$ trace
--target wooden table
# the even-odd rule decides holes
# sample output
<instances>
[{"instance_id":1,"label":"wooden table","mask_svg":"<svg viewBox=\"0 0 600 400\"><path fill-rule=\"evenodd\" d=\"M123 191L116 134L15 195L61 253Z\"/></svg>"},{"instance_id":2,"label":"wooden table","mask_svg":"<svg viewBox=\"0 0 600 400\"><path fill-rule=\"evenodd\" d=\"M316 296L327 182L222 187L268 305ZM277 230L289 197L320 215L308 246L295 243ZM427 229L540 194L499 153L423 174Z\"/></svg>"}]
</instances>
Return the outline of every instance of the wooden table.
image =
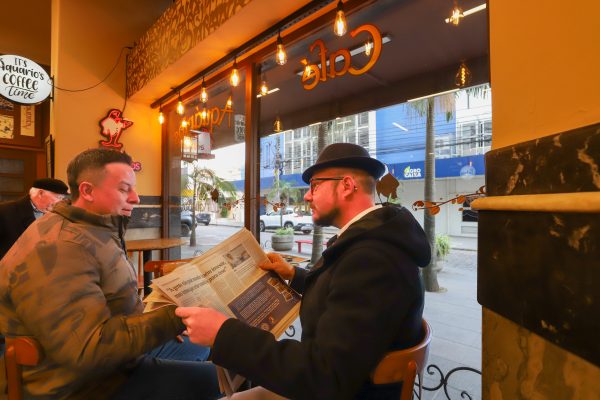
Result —
<instances>
[{"instance_id":1,"label":"wooden table","mask_svg":"<svg viewBox=\"0 0 600 400\"><path fill-rule=\"evenodd\" d=\"M162 250L177 247L187 242L187 240L182 238L157 238L151 239L132 240L126 241L127 252L138 252L138 260L142 260L142 263L138 262L138 276L143 273L143 284L144 290L143 289L144 296L150 293L149 286L152 278L152 274L143 272L143 268L144 264L152 259L152 250Z\"/></svg>"}]
</instances>

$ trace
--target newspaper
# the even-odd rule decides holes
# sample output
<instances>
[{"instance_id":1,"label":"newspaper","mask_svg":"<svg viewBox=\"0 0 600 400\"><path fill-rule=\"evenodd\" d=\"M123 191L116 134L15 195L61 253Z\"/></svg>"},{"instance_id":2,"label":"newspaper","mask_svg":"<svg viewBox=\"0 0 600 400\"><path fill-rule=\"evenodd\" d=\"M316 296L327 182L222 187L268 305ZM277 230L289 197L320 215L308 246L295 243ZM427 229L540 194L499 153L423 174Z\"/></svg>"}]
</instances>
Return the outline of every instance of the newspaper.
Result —
<instances>
[{"instance_id":1,"label":"newspaper","mask_svg":"<svg viewBox=\"0 0 600 400\"><path fill-rule=\"evenodd\" d=\"M179 306L198 306L214 308L227 315L238 319L250 325L270 332L276 337L281 336L297 317L299 312L301 296L289 287L277 274L259 269L258 264L269 260L252 234L246 229L242 229L226 240L200 256L178 267L168 274L153 281L151 294L146 297L146 312L167 304L175 304ZM218 372L220 386L229 398L245 379L225 369Z\"/></svg>"}]
</instances>

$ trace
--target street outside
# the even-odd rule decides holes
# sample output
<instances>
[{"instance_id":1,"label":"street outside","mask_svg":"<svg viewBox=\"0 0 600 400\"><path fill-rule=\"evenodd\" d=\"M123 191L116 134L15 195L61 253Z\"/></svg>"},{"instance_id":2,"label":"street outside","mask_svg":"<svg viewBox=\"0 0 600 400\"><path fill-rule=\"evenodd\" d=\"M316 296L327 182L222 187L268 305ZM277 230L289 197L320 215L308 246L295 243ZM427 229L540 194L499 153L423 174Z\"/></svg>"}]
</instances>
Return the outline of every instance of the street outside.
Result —
<instances>
[{"instance_id":1,"label":"street outside","mask_svg":"<svg viewBox=\"0 0 600 400\"><path fill-rule=\"evenodd\" d=\"M239 230L242 226L220 225L211 224L207 226L201 225L196 228L196 246L194 247L187 245L181 246L182 258L188 258L200 255L221 242ZM294 232L294 245L293 250L285 253L310 257L311 253L311 248L310 244L303 244L301 248L302 253L297 252L297 247L296 240L312 240L312 234L304 234L301 232ZM265 231L260 233L260 243L266 252L272 251L270 244L271 242L271 237L276 230L267 228ZM330 237L336 234L337 228L324 228L325 241ZM189 241L189 237L183 238Z\"/></svg>"},{"instance_id":2,"label":"street outside","mask_svg":"<svg viewBox=\"0 0 600 400\"><path fill-rule=\"evenodd\" d=\"M432 337L428 365L436 364L444 374L458 367L470 367L481 371L481 306L477 303L476 266L477 255L475 238L451 238L451 250L445 259L438 262L442 269L438 275L438 281L443 290L437 293L426 293L425 302L424 317L432 327ZM211 248L239 230L241 226L213 225L197 227L196 233L197 247L182 246L182 258L197 256ZM481 378L478 374L467 371L456 371L448 380L448 392L452 398L462 398L460 392L465 389L475 399L481 399ZM431 375L425 370L424 387L436 387L440 382L440 374L431 369ZM267 252L271 251L270 242L274 229L268 229L260 234L260 244ZM302 253L298 253L296 243L289 254L310 258L312 247L308 244L302 245ZM434 392L424 392L423 399L434 400L446 398L442 388ZM292 338L299 340L301 332L300 323L295 321ZM294 240L312 240L312 234L295 233ZM324 228L325 240L337 232L337 228Z\"/></svg>"}]
</instances>

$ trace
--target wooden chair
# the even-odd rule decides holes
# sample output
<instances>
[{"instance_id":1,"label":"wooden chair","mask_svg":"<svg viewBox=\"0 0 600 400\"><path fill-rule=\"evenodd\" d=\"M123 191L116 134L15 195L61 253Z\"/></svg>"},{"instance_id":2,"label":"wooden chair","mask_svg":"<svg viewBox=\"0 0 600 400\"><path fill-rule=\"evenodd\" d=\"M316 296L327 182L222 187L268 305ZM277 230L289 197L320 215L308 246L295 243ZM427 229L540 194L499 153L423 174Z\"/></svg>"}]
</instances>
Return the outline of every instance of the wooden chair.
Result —
<instances>
[{"instance_id":1,"label":"wooden chair","mask_svg":"<svg viewBox=\"0 0 600 400\"><path fill-rule=\"evenodd\" d=\"M152 260L147 262L144 266L144 272L149 272L153 273L153 277L157 278L169 273L179 266L189 262L193 260L192 258L188 259L168 260Z\"/></svg>"},{"instance_id":2,"label":"wooden chair","mask_svg":"<svg viewBox=\"0 0 600 400\"><path fill-rule=\"evenodd\" d=\"M39 364L43 358L43 351L39 343L31 337L5 337L6 347L4 357L5 361L7 384L8 400L20 400L23 398L22 385L22 366L35 366Z\"/></svg>"},{"instance_id":3,"label":"wooden chair","mask_svg":"<svg viewBox=\"0 0 600 400\"><path fill-rule=\"evenodd\" d=\"M385 384L403 382L402 390L400 400L408 400L412 399L413 389L416 375L419 375L419 398L422 398L422 372L427 362L429 351L429 347L431 340L431 330L429 325L423 318L423 329L424 333L422 341L418 344L410 348L387 353L379 363L374 371L371 375L371 379L374 384Z\"/></svg>"},{"instance_id":4,"label":"wooden chair","mask_svg":"<svg viewBox=\"0 0 600 400\"><path fill-rule=\"evenodd\" d=\"M144 269L143 262L143 252L141 251L128 251L127 253L128 257L132 263L133 265L133 257L134 253L137 253L137 272L138 290L138 294L142 295L143 293L144 286L143 273Z\"/></svg>"}]
</instances>

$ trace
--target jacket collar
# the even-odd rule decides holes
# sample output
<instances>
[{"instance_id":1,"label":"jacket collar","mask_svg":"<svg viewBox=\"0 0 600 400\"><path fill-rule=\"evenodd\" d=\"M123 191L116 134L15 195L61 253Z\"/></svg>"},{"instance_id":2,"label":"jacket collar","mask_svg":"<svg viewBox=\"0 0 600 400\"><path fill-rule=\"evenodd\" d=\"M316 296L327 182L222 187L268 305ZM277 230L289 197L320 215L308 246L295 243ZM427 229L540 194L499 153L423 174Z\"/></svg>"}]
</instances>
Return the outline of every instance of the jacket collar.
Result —
<instances>
[{"instance_id":1,"label":"jacket collar","mask_svg":"<svg viewBox=\"0 0 600 400\"><path fill-rule=\"evenodd\" d=\"M124 230L129 220L129 217L114 215L108 215L110 214L102 215L93 213L81 208L73 206L68 201L61 201L55 205L52 212L58 214L71 221L76 223L81 222L92 225L104 227L116 232L120 232Z\"/></svg>"}]
</instances>

